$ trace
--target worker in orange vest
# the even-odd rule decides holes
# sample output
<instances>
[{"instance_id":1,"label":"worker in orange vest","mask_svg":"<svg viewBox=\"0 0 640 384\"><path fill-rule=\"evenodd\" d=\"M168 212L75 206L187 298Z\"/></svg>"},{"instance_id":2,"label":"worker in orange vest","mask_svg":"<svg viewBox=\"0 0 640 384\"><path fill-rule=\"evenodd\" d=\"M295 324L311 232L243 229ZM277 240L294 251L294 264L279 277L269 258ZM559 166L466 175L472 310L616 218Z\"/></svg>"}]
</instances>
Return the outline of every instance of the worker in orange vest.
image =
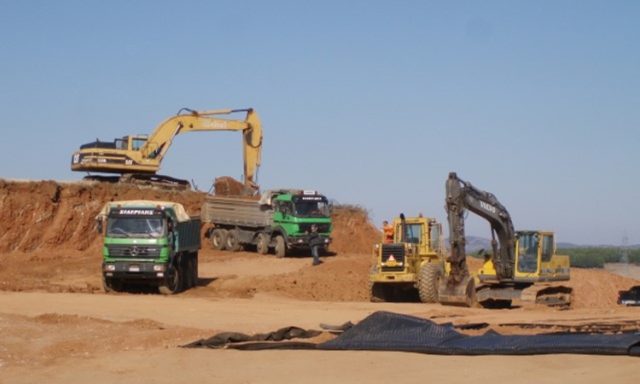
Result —
<instances>
[{"instance_id":1,"label":"worker in orange vest","mask_svg":"<svg viewBox=\"0 0 640 384\"><path fill-rule=\"evenodd\" d=\"M383 229L384 243L393 243L394 239L394 227L388 223L389 222L385 220L384 222L383 220Z\"/></svg>"}]
</instances>

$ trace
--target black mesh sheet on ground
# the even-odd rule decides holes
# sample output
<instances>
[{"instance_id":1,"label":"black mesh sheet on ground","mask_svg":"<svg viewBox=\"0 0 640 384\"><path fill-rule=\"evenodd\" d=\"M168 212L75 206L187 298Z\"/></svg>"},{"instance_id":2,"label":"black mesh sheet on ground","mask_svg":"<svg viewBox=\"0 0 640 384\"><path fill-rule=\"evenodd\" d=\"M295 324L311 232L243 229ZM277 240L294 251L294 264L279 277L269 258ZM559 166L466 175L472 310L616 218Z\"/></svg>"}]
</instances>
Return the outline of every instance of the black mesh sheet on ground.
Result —
<instances>
[{"instance_id":1,"label":"black mesh sheet on ground","mask_svg":"<svg viewBox=\"0 0 640 384\"><path fill-rule=\"evenodd\" d=\"M534 335L503 335L491 331L479 336L471 336L458 333L451 324L439 325L429 320L406 315L384 312L375 312L333 340L318 345L316 349L331 350L365 350L400 351L448 355L522 355L567 353L578 354L623 355L640 356L640 334L597 334L575 333L553 333Z\"/></svg>"},{"instance_id":2,"label":"black mesh sheet on ground","mask_svg":"<svg viewBox=\"0 0 640 384\"><path fill-rule=\"evenodd\" d=\"M640 333L626 334L558 333L552 333L533 335L503 335L491 330L480 336L472 336L459 333L452 324L439 325L429 320L412 316L380 311L372 314L355 325L343 326L344 332L334 339L320 344L288 340L315 337L323 332L315 330L306 330L296 327L287 327L271 333L248 335L231 332L223 332L208 339L204 339L182 346L189 348L226 348L246 350L284 349L343 350L399 351L446 355L523 355L568 353L575 354L620 355L640 356Z\"/></svg>"}]
</instances>

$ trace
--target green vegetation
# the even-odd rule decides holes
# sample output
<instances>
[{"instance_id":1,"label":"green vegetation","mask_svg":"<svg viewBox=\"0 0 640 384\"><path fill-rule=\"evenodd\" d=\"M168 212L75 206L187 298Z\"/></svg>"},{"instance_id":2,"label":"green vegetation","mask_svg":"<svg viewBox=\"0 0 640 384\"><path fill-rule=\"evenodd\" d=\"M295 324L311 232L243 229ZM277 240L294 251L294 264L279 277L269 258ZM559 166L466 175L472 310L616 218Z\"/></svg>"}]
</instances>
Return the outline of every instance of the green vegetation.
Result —
<instances>
[{"instance_id":1,"label":"green vegetation","mask_svg":"<svg viewBox=\"0 0 640 384\"><path fill-rule=\"evenodd\" d=\"M610 263L623 262L623 249L618 247L580 247L578 248L572 248L558 249L557 253L561 255L569 255L572 268L573 267L584 268L603 268L605 263ZM628 263L640 264L640 249L629 249L626 250Z\"/></svg>"}]
</instances>

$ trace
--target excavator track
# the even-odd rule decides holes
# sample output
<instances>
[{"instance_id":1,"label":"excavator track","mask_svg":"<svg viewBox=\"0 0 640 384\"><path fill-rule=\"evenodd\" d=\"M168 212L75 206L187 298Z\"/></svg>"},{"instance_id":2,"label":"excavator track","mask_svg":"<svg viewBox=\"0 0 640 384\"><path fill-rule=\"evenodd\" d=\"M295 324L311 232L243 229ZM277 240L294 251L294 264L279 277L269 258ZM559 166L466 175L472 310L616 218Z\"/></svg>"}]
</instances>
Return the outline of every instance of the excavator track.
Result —
<instances>
[{"instance_id":1,"label":"excavator track","mask_svg":"<svg viewBox=\"0 0 640 384\"><path fill-rule=\"evenodd\" d=\"M562 309L567 309L571 307L572 292L572 288L567 286L549 283L536 283L522 291L520 299L524 302L531 303Z\"/></svg>"},{"instance_id":2,"label":"excavator track","mask_svg":"<svg viewBox=\"0 0 640 384\"><path fill-rule=\"evenodd\" d=\"M90 175L83 178L85 180L114 183L118 183L142 185L163 188L163 189L182 190L187 190L191 188L189 181L164 175L150 174L124 174L119 176Z\"/></svg>"}]
</instances>

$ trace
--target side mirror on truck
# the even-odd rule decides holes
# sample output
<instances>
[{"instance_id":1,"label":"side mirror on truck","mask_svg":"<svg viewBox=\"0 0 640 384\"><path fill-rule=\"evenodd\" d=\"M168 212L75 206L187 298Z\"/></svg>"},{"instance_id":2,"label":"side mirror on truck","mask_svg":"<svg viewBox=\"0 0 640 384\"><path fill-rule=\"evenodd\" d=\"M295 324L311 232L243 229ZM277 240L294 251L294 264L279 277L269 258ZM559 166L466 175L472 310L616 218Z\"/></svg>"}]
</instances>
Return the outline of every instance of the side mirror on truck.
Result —
<instances>
[{"instance_id":1,"label":"side mirror on truck","mask_svg":"<svg viewBox=\"0 0 640 384\"><path fill-rule=\"evenodd\" d=\"M101 218L97 218L99 219L96 219L96 229L99 234L101 234L103 231L103 222Z\"/></svg>"}]
</instances>

